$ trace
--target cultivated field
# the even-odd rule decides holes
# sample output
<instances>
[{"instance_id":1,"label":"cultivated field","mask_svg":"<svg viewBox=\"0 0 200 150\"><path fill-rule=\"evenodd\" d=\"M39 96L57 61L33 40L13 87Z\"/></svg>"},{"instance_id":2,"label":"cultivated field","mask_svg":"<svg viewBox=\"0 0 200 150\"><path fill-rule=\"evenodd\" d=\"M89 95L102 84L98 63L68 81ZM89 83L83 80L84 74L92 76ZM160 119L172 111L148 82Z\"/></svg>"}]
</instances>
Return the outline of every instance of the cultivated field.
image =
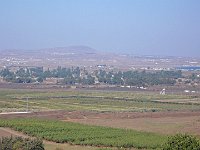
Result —
<instances>
[{"instance_id":1,"label":"cultivated field","mask_svg":"<svg viewBox=\"0 0 200 150\"><path fill-rule=\"evenodd\" d=\"M36 136L43 139L59 143L65 143L65 142L73 144L82 145L100 146L113 147L122 147L127 148L131 147L140 148L157 148L161 146L164 142L166 140L166 136L157 134L142 132L135 131L133 130L117 129L105 127L83 125L76 123L65 122L59 121L48 120L34 119L21 119L20 118L9 120L1 119L0 126L5 127L9 127L27 134L31 136Z\"/></svg>"},{"instance_id":2,"label":"cultivated field","mask_svg":"<svg viewBox=\"0 0 200 150\"><path fill-rule=\"evenodd\" d=\"M73 145L65 143L57 143L44 140L43 141L45 149L50 150L57 150L55 149L64 150L103 150L101 149L106 150L117 150L114 148L100 148L92 146L87 146ZM0 126L0 138L3 137L18 136L26 138L29 137L29 138L31 137L27 135L22 133L22 132L15 131L9 128L1 128Z\"/></svg>"},{"instance_id":3,"label":"cultivated field","mask_svg":"<svg viewBox=\"0 0 200 150\"><path fill-rule=\"evenodd\" d=\"M69 145L57 145L53 142L70 143L73 145L89 145L91 146L79 146L84 149L99 149L97 146L104 149L114 149L117 147L129 148L127 147L149 149L159 148L165 141L168 135L179 133L189 133L199 136L200 130L200 111L199 96L190 95L161 95L151 92L146 93L130 91L113 91L65 90L39 90L41 91L26 89L28 90L12 90L0 89L0 109L4 114L0 114L0 126L9 127L15 130L22 131L27 134L34 136L38 136L49 141L55 141L45 145L47 149L59 147L66 150ZM32 113L6 114L8 112L24 112L27 110ZM6 135L5 131L0 133ZM29 119L31 118L38 118L36 119ZM23 118L21 120L17 118ZM71 147L73 150L74 146Z\"/></svg>"},{"instance_id":4,"label":"cultivated field","mask_svg":"<svg viewBox=\"0 0 200 150\"><path fill-rule=\"evenodd\" d=\"M59 110L65 110L72 111L76 110L89 111L112 112L148 112L165 111L196 110L200 110L199 98L183 95L161 95L153 93L131 92L123 92L91 91L44 91L42 92L38 91L34 91L26 90L28 91L12 90L4 91L0 90L0 107L2 112L13 111L25 111L27 108L27 99L28 101L28 107L29 111L36 111Z\"/></svg>"}]
</instances>

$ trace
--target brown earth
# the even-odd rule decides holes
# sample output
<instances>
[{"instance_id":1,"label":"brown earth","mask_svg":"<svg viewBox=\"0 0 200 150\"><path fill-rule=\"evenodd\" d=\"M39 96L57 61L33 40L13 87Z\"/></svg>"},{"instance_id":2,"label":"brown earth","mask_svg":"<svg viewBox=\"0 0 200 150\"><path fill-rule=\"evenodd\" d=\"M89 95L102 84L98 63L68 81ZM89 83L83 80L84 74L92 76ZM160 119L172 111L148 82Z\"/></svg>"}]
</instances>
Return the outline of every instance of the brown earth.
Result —
<instances>
[{"instance_id":1,"label":"brown earth","mask_svg":"<svg viewBox=\"0 0 200 150\"><path fill-rule=\"evenodd\" d=\"M135 130L153 132L165 134L173 134L181 132L184 133L189 133L193 134L200 135L200 111L196 111L194 112L190 111L174 112L142 112L144 113L136 112L99 112L65 111L47 111L45 112L35 112L28 114L0 114L0 118L22 118L33 117L50 119L54 119L66 121L75 122L86 124L95 125L114 127L120 128L135 129Z\"/></svg>"},{"instance_id":2,"label":"brown earth","mask_svg":"<svg viewBox=\"0 0 200 150\"><path fill-rule=\"evenodd\" d=\"M140 131L154 132L156 133L167 134L184 133L188 133L193 134L200 135L200 116L189 116L184 117L179 117L181 118L174 117L154 118L145 118L125 119L74 119L69 121L76 122L85 124L96 125L105 126L121 128L132 129Z\"/></svg>"},{"instance_id":3,"label":"brown earth","mask_svg":"<svg viewBox=\"0 0 200 150\"><path fill-rule=\"evenodd\" d=\"M28 136L22 133L12 130L8 128L4 128L0 127L0 138L3 137L17 136L22 136L20 137L28 138Z\"/></svg>"}]
</instances>

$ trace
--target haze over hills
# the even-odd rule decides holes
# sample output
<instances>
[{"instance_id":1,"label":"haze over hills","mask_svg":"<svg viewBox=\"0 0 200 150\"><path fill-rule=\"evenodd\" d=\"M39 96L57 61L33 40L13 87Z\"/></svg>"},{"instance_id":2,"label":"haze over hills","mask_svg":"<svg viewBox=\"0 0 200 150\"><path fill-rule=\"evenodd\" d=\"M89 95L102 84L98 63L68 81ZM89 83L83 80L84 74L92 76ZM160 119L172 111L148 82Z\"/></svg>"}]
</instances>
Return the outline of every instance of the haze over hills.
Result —
<instances>
[{"instance_id":1,"label":"haze over hills","mask_svg":"<svg viewBox=\"0 0 200 150\"><path fill-rule=\"evenodd\" d=\"M82 52L82 54L87 53L97 53L99 52L95 49L87 46L69 46L67 47L58 47L47 49L43 49L44 51L49 52L60 52L67 53L65 52L70 53L77 53L81 54Z\"/></svg>"},{"instance_id":2,"label":"haze over hills","mask_svg":"<svg viewBox=\"0 0 200 150\"><path fill-rule=\"evenodd\" d=\"M36 49L32 50L18 49L11 49L1 50L2 54L20 54L25 53L23 54L34 53L39 53L37 52L46 53L51 53L55 52L64 53L95 53L96 51L96 50L90 47L86 46L70 46L66 47L58 47L52 48Z\"/></svg>"},{"instance_id":3,"label":"haze over hills","mask_svg":"<svg viewBox=\"0 0 200 150\"><path fill-rule=\"evenodd\" d=\"M78 66L83 67L94 68L100 65L110 69L126 69L124 70L141 69L149 68L156 69L164 69L181 66L189 66L193 65L197 66L200 65L199 59L195 58L174 57L164 56L140 56L129 54L123 54L107 52L102 52L90 47L86 46L69 46L67 47L60 47L50 48L31 50L18 50L14 49L6 50L1 50L1 54L0 58L1 63L1 67L10 66L41 66L49 68L54 68L58 66L65 66L63 67L72 66Z\"/></svg>"},{"instance_id":4,"label":"haze over hills","mask_svg":"<svg viewBox=\"0 0 200 150\"><path fill-rule=\"evenodd\" d=\"M106 55L110 55L127 56L143 57L162 58L179 58L184 56L173 56L173 54L165 55L158 55L154 54L150 55L146 55L136 54L124 52L108 52L100 50L95 50L97 49L88 46L82 45L71 45L73 46L59 47L48 48L38 49L31 49L33 50L27 49L0 49L1 55L23 55L34 54L37 56L42 56L37 54L39 53L42 54L44 53L48 55L48 54L53 55L72 55L87 54ZM192 58L198 58L198 56L194 57L189 57Z\"/></svg>"}]
</instances>

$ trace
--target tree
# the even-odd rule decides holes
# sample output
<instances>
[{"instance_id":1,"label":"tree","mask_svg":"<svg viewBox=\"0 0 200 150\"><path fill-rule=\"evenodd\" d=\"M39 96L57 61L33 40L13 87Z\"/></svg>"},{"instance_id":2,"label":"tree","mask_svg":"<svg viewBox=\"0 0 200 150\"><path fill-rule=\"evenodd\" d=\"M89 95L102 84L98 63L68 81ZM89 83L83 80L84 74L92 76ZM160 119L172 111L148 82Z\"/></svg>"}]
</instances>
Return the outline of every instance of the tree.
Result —
<instances>
[{"instance_id":1,"label":"tree","mask_svg":"<svg viewBox=\"0 0 200 150\"><path fill-rule=\"evenodd\" d=\"M168 138L168 139L167 143L163 146L163 150L200 150L200 141L195 137L191 135L183 134L178 134L176 135Z\"/></svg>"},{"instance_id":2,"label":"tree","mask_svg":"<svg viewBox=\"0 0 200 150\"><path fill-rule=\"evenodd\" d=\"M42 81L43 83L43 78L42 77L38 77L37 80L37 81L41 83Z\"/></svg>"},{"instance_id":3,"label":"tree","mask_svg":"<svg viewBox=\"0 0 200 150\"><path fill-rule=\"evenodd\" d=\"M94 82L95 78L90 75L87 75L86 79L85 76L82 80L82 83L87 85L91 85L94 84L95 80Z\"/></svg>"},{"instance_id":4,"label":"tree","mask_svg":"<svg viewBox=\"0 0 200 150\"><path fill-rule=\"evenodd\" d=\"M64 82L65 84L74 85L76 81L75 80L72 76L70 77L68 77L64 78Z\"/></svg>"}]
</instances>

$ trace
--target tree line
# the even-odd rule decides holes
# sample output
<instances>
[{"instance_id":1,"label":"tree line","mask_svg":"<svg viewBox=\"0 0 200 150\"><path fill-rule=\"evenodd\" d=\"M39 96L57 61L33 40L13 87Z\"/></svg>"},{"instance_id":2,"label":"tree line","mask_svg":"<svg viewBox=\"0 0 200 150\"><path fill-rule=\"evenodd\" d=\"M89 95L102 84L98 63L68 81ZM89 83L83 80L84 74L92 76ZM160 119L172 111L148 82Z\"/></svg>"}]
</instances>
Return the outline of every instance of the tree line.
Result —
<instances>
[{"instance_id":1,"label":"tree line","mask_svg":"<svg viewBox=\"0 0 200 150\"><path fill-rule=\"evenodd\" d=\"M40 83L47 79L48 78L59 78L61 79L60 83L63 84L73 85L78 84L87 85L91 85L99 83L100 84L119 85L138 86L142 86L144 87L154 85L173 85L176 83L176 79L183 77L181 71L163 71L165 70L159 71L150 72L143 70L145 71L124 71L126 72L118 71L117 72L111 71L101 70L97 70L90 72L85 69L81 69L78 67L65 68L60 66L55 69L49 70L51 69L44 70L43 67L27 68L28 67L22 68L20 68L16 71L11 71L11 70L7 68L3 69L0 71L0 75L5 81L15 83L31 83L36 82Z\"/></svg>"}]
</instances>

